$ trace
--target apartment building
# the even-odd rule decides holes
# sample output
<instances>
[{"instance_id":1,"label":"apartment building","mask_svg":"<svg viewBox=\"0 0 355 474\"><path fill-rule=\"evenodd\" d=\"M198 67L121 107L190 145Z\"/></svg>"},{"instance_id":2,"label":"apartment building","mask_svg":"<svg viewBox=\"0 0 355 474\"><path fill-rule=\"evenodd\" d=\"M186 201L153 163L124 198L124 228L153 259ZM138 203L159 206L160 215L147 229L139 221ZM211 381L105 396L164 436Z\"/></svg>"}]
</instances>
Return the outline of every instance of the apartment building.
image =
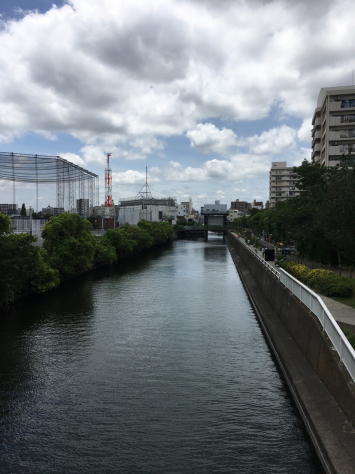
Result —
<instances>
[{"instance_id":1,"label":"apartment building","mask_svg":"<svg viewBox=\"0 0 355 474\"><path fill-rule=\"evenodd\" d=\"M337 87L321 88L318 98L312 121L312 160L319 162L323 165L328 166L342 165L340 157L344 152L348 155L348 151L355 153L355 86L341 86ZM351 160L350 166L355 165L355 154L354 154Z\"/></svg>"},{"instance_id":2,"label":"apartment building","mask_svg":"<svg viewBox=\"0 0 355 474\"><path fill-rule=\"evenodd\" d=\"M249 212L248 211L252 206L252 204L245 201L241 201L238 199L236 199L236 201L231 202L231 206L230 209L233 210L237 210L245 212Z\"/></svg>"},{"instance_id":3,"label":"apartment building","mask_svg":"<svg viewBox=\"0 0 355 474\"><path fill-rule=\"evenodd\" d=\"M18 209L18 205L16 204L0 204L0 212L7 215L11 215L18 214L19 210Z\"/></svg>"},{"instance_id":4,"label":"apartment building","mask_svg":"<svg viewBox=\"0 0 355 474\"><path fill-rule=\"evenodd\" d=\"M89 199L85 199L81 198L76 200L76 210L78 214L82 217L89 217L91 213L90 214L90 210Z\"/></svg>"},{"instance_id":5,"label":"apartment building","mask_svg":"<svg viewBox=\"0 0 355 474\"><path fill-rule=\"evenodd\" d=\"M259 202L254 199L254 200L252 204L252 208L256 208L260 210L263 210L264 206L262 201L259 201Z\"/></svg>"},{"instance_id":6,"label":"apartment building","mask_svg":"<svg viewBox=\"0 0 355 474\"><path fill-rule=\"evenodd\" d=\"M276 202L285 200L300 194L296 186L297 182L297 178L293 172L293 167L287 167L287 162L272 162L270 171L269 176L269 197L270 207L275 206Z\"/></svg>"}]
</instances>

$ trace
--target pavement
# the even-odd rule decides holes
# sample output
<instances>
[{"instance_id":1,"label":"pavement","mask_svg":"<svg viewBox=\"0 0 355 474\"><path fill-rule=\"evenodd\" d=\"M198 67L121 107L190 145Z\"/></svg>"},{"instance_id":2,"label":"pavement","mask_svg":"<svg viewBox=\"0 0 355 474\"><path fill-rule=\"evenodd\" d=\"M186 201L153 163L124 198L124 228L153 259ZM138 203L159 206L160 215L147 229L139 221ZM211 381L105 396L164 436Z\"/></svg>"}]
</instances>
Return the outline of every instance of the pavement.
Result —
<instances>
[{"instance_id":1,"label":"pavement","mask_svg":"<svg viewBox=\"0 0 355 474\"><path fill-rule=\"evenodd\" d=\"M342 303L336 301L331 298L325 296L318 293L318 295L323 301L336 321L342 325L340 326L346 325L345 328L355 331L355 308ZM262 252L258 250L255 247L251 246L249 247L254 251L260 256L262 256ZM278 269L274 262L268 262L268 263ZM240 240L246 244L245 240L241 236ZM347 326L351 326L349 329ZM272 244L270 247L273 248Z\"/></svg>"}]
</instances>

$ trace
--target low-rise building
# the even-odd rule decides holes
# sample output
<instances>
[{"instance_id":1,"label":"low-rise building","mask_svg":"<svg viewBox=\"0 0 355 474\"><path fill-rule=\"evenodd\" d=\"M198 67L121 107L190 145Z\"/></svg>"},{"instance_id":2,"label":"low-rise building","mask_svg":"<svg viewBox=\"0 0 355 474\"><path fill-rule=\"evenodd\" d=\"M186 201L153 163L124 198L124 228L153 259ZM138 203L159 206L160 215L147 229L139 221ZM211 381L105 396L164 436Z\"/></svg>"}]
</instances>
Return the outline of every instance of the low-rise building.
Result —
<instances>
[{"instance_id":1,"label":"low-rise building","mask_svg":"<svg viewBox=\"0 0 355 474\"><path fill-rule=\"evenodd\" d=\"M263 210L264 206L262 201L258 202L254 199L253 203L252 204L252 208L256 208L260 210Z\"/></svg>"},{"instance_id":2,"label":"low-rise building","mask_svg":"<svg viewBox=\"0 0 355 474\"><path fill-rule=\"evenodd\" d=\"M204 225L227 225L228 221L227 219L229 212L227 209L227 204L220 204L220 200L216 200L214 204L205 204L201 209L201 214L204 220Z\"/></svg>"},{"instance_id":3,"label":"low-rise building","mask_svg":"<svg viewBox=\"0 0 355 474\"><path fill-rule=\"evenodd\" d=\"M121 200L119 215L119 226L121 227L127 223L131 225L136 225L140 220L144 219L149 222L161 222L165 221L172 225L177 222L177 217L178 209L175 198L171 197L165 198L140 198Z\"/></svg>"},{"instance_id":4,"label":"low-rise building","mask_svg":"<svg viewBox=\"0 0 355 474\"><path fill-rule=\"evenodd\" d=\"M36 237L36 238L40 238L42 230L45 224L49 220L45 219L33 219L28 216L15 215L10 217L11 221L12 231L17 234L22 233L29 233Z\"/></svg>"},{"instance_id":5,"label":"low-rise building","mask_svg":"<svg viewBox=\"0 0 355 474\"><path fill-rule=\"evenodd\" d=\"M7 215L11 215L18 214L18 205L16 204L0 204L0 212Z\"/></svg>"},{"instance_id":6,"label":"low-rise building","mask_svg":"<svg viewBox=\"0 0 355 474\"><path fill-rule=\"evenodd\" d=\"M229 212L229 214L227 218L229 222L233 222L233 220L240 217L247 216L249 215L249 212L239 210L235 209L230 209Z\"/></svg>"},{"instance_id":7,"label":"low-rise building","mask_svg":"<svg viewBox=\"0 0 355 474\"><path fill-rule=\"evenodd\" d=\"M231 202L231 210L238 210L246 212L252 207L251 203L249 203L245 201L241 201L238 199L236 199L236 201Z\"/></svg>"}]
</instances>

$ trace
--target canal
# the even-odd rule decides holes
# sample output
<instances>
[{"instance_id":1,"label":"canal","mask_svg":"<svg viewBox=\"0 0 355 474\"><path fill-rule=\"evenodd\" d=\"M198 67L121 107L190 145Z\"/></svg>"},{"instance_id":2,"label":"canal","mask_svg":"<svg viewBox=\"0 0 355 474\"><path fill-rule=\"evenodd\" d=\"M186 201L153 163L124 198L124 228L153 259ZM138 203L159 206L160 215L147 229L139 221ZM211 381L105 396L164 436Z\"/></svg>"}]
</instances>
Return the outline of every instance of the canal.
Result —
<instances>
[{"instance_id":1,"label":"canal","mask_svg":"<svg viewBox=\"0 0 355 474\"><path fill-rule=\"evenodd\" d=\"M323 473L322 469L294 404L267 345L226 246L220 237L210 235L209 241L178 241L147 256L140 256L110 269L99 270L80 279L68 282L49 294L19 302L0 319L0 473L266 473Z\"/></svg>"}]
</instances>

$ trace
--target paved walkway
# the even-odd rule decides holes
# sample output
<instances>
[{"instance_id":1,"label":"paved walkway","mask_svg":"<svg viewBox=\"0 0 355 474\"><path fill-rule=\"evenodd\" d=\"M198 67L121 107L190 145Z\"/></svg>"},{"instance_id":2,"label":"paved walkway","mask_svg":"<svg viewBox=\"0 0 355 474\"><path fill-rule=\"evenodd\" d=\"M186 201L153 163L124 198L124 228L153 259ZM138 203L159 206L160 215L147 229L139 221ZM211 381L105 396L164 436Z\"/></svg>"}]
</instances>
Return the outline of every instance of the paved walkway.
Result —
<instances>
[{"instance_id":1,"label":"paved walkway","mask_svg":"<svg viewBox=\"0 0 355 474\"><path fill-rule=\"evenodd\" d=\"M355 308L336 301L331 298L318 294L318 295L324 302L334 318L338 323L344 323L348 325L353 326L355 331ZM256 249L252 246L249 247L254 251L260 256L262 256L262 252ZM274 262L267 262L271 265L278 269ZM245 240L240 236L240 240L246 244Z\"/></svg>"}]
</instances>

